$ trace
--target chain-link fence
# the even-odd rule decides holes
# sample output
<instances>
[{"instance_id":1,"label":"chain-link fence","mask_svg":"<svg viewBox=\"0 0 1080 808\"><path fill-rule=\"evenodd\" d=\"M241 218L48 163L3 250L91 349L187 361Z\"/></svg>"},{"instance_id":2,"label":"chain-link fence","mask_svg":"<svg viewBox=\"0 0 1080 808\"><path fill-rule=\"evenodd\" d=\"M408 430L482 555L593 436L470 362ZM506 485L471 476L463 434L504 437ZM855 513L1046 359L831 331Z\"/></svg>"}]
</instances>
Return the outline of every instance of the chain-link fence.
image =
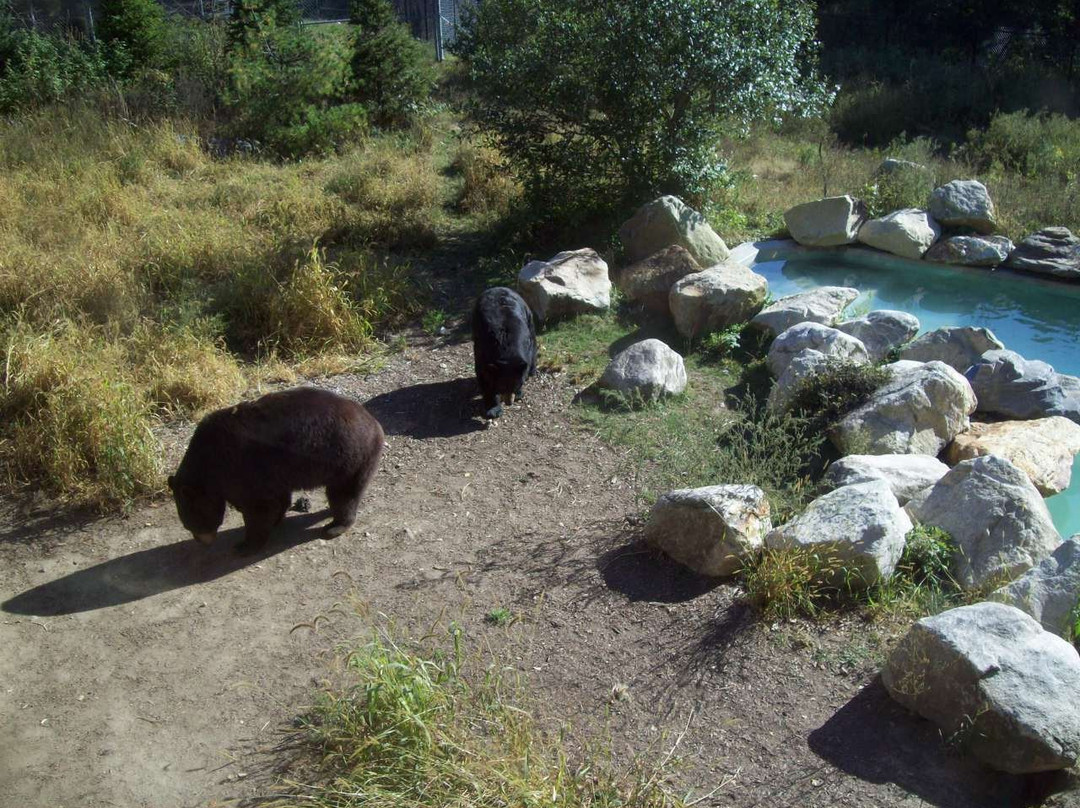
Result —
<instances>
[{"instance_id":1,"label":"chain-link fence","mask_svg":"<svg viewBox=\"0 0 1080 808\"><path fill-rule=\"evenodd\" d=\"M390 0L400 20L409 25L414 37L434 43L438 59L442 59L444 48L453 42L461 8L466 0ZM98 3L94 0L12 0L12 9L18 19L25 24L42 30L73 29L92 33L98 12ZM161 4L168 12L205 19L226 18L231 12L231 0L161 0ZM297 0L305 23L314 24L347 21L349 0Z\"/></svg>"}]
</instances>

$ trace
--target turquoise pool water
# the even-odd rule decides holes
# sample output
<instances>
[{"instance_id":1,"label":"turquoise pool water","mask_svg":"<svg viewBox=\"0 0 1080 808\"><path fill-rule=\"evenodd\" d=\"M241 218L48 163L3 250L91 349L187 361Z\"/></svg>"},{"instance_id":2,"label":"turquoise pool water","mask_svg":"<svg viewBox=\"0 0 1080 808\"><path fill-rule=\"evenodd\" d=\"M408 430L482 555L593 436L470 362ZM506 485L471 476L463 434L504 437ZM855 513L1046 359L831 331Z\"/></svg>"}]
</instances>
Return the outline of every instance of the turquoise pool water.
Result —
<instances>
[{"instance_id":1,"label":"turquoise pool water","mask_svg":"<svg viewBox=\"0 0 1080 808\"><path fill-rule=\"evenodd\" d=\"M1080 287L981 269L962 269L900 259L859 250L832 252L800 252L770 261L768 251L762 251L752 269L768 279L772 296L780 297L824 285L851 286L862 292L848 311L856 314L875 309L894 309L908 312L920 318L923 332L945 326L980 326L989 328L1006 347L1028 358L1044 360L1063 373L1080 376ZM1080 457L1074 463L1071 489L1045 500L1059 530L1065 538L1080 532Z\"/></svg>"}]
</instances>

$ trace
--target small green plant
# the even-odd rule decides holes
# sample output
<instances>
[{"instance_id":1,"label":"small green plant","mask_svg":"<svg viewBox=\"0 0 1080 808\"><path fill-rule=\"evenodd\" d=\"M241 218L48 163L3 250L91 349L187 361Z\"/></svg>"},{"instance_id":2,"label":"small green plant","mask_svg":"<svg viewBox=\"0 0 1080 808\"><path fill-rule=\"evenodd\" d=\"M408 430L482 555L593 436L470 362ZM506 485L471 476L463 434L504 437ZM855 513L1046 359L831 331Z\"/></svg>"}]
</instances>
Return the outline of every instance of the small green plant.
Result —
<instances>
[{"instance_id":1,"label":"small green plant","mask_svg":"<svg viewBox=\"0 0 1080 808\"><path fill-rule=\"evenodd\" d=\"M851 411L867 401L875 391L889 381L889 371L879 366L831 359L821 370L807 377L798 384L792 395L790 410L808 419L815 430L825 431L833 426Z\"/></svg>"},{"instance_id":2,"label":"small green plant","mask_svg":"<svg viewBox=\"0 0 1080 808\"><path fill-rule=\"evenodd\" d=\"M428 309L424 314L421 321L421 325L424 332L430 335L438 334L447 321L447 316L445 312L440 309Z\"/></svg>"},{"instance_id":3,"label":"small green plant","mask_svg":"<svg viewBox=\"0 0 1080 808\"><path fill-rule=\"evenodd\" d=\"M1074 644L1080 644L1080 599L1079 597L1076 604L1072 609L1068 618L1069 638Z\"/></svg>"},{"instance_id":4,"label":"small green plant","mask_svg":"<svg viewBox=\"0 0 1080 808\"><path fill-rule=\"evenodd\" d=\"M710 358L723 359L731 356L739 349L742 336L746 324L736 324L727 327L720 331L708 334L701 341L701 352Z\"/></svg>"},{"instance_id":5,"label":"small green plant","mask_svg":"<svg viewBox=\"0 0 1080 808\"><path fill-rule=\"evenodd\" d=\"M505 626L511 624L515 619L514 615L507 607L495 607L488 612L485 616L485 622L495 626Z\"/></svg>"},{"instance_id":6,"label":"small green plant","mask_svg":"<svg viewBox=\"0 0 1080 808\"><path fill-rule=\"evenodd\" d=\"M974 594L966 595L950 571L957 546L951 536L940 528L918 524L907 534L902 555L891 578L876 585L867 592L866 600L870 613L877 616L898 615L908 617L919 617L937 613L953 606L963 605L966 597L978 597Z\"/></svg>"},{"instance_id":7,"label":"small green plant","mask_svg":"<svg viewBox=\"0 0 1080 808\"><path fill-rule=\"evenodd\" d=\"M741 580L748 599L766 618L784 620L799 617L817 617L835 596L835 590L829 584L844 567L835 555L824 550L790 549L766 549L742 570Z\"/></svg>"}]
</instances>

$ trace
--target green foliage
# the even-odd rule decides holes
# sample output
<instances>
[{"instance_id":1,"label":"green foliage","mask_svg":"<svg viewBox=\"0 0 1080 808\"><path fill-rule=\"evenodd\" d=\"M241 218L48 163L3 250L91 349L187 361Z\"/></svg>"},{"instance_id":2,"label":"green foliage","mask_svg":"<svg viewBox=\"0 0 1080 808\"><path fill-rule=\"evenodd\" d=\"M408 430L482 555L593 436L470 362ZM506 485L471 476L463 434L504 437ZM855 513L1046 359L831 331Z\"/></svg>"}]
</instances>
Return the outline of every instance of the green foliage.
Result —
<instances>
[{"instance_id":1,"label":"green foliage","mask_svg":"<svg viewBox=\"0 0 1080 808\"><path fill-rule=\"evenodd\" d=\"M498 627L509 625L514 619L513 613L507 607L495 607L488 612L485 616L485 622Z\"/></svg>"},{"instance_id":2,"label":"green foliage","mask_svg":"<svg viewBox=\"0 0 1080 808\"><path fill-rule=\"evenodd\" d=\"M97 34L109 53L110 68L116 75L129 76L140 70L157 68L162 64L166 42L166 25L163 8L156 0L101 0Z\"/></svg>"},{"instance_id":3,"label":"green foliage","mask_svg":"<svg viewBox=\"0 0 1080 808\"><path fill-rule=\"evenodd\" d=\"M295 0L234 0L227 28L227 47L230 52L244 52L264 46L266 34L280 27L296 27L301 20L299 5Z\"/></svg>"},{"instance_id":4,"label":"green foliage","mask_svg":"<svg viewBox=\"0 0 1080 808\"><path fill-rule=\"evenodd\" d=\"M784 549L766 549L744 567L741 573L741 581L749 601L767 618L787 620L799 617L817 617L834 598L835 592L823 583L833 578L841 566L840 561L826 550Z\"/></svg>"},{"instance_id":5,"label":"green foliage","mask_svg":"<svg viewBox=\"0 0 1080 808\"><path fill-rule=\"evenodd\" d=\"M1068 620L1068 627L1070 635L1069 639L1075 644L1080 644L1080 598L1078 598L1077 603L1071 611Z\"/></svg>"},{"instance_id":6,"label":"green foliage","mask_svg":"<svg viewBox=\"0 0 1080 808\"><path fill-rule=\"evenodd\" d=\"M1080 123L1063 115L1035 114L1020 112L995 115L985 130L972 129L968 134L968 141L962 150L963 155L981 167L1014 172L1030 179L1055 178L1071 181L1080 176Z\"/></svg>"},{"instance_id":7,"label":"green foliage","mask_svg":"<svg viewBox=\"0 0 1080 808\"><path fill-rule=\"evenodd\" d=\"M350 0L350 19L356 30L352 63L351 97L368 108L373 121L380 126L401 125L416 115L422 103L427 100L434 85L435 73L422 44L413 38L406 25L398 22L388 0Z\"/></svg>"},{"instance_id":8,"label":"green foliage","mask_svg":"<svg viewBox=\"0 0 1080 808\"><path fill-rule=\"evenodd\" d=\"M716 332L709 333L701 340L700 349L703 354L714 359L725 359L730 357L739 349L742 336L745 328L745 324L735 324Z\"/></svg>"},{"instance_id":9,"label":"green foliage","mask_svg":"<svg viewBox=\"0 0 1080 808\"><path fill-rule=\"evenodd\" d=\"M545 215L561 210L608 207L614 202L634 202L661 191L675 193L699 203L725 170L714 148L723 126L764 114L814 109L827 97L813 76L813 5L799 0L777 4L743 0L647 0L631 3L603 0L585 4L571 0L489 0L475 6L460 30L456 48L464 62L475 97L470 109L480 129L492 135L534 203L543 203Z\"/></svg>"},{"instance_id":10,"label":"green foliage","mask_svg":"<svg viewBox=\"0 0 1080 808\"><path fill-rule=\"evenodd\" d=\"M952 536L938 528L917 524L906 536L904 551L891 578L878 584L867 593L865 600L871 615L895 617L920 617L933 614L965 603L967 597L978 598L978 593L965 594L951 572L956 546Z\"/></svg>"},{"instance_id":11,"label":"green foliage","mask_svg":"<svg viewBox=\"0 0 1080 808\"><path fill-rule=\"evenodd\" d=\"M101 49L90 43L79 41L64 33L49 35L18 25L11 13L9 0L0 1L0 113L23 111L75 96L103 83L106 78L106 66Z\"/></svg>"},{"instance_id":12,"label":"green foliage","mask_svg":"<svg viewBox=\"0 0 1080 808\"><path fill-rule=\"evenodd\" d=\"M879 366L830 359L822 369L802 380L792 394L790 410L807 418L814 431L826 431L854 409L866 402L875 391L886 383L890 377L889 371Z\"/></svg>"},{"instance_id":13,"label":"green foliage","mask_svg":"<svg viewBox=\"0 0 1080 808\"><path fill-rule=\"evenodd\" d=\"M925 159L913 166L901 165L886 173L882 172L876 173L857 193L866 205L871 218L879 217L898 210L909 208L918 208L925 209L935 185L935 178L932 170L925 166ZM902 152L891 145L884 152L893 157Z\"/></svg>"}]
</instances>

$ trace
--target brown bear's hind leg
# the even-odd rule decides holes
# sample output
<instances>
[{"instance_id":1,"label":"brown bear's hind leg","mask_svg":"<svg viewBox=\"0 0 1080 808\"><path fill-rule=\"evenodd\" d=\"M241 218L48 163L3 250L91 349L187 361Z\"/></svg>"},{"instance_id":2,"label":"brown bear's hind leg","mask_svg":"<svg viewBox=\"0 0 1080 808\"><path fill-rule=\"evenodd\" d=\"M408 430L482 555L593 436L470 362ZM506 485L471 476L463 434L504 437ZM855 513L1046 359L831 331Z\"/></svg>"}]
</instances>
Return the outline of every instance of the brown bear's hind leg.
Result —
<instances>
[{"instance_id":1,"label":"brown bear's hind leg","mask_svg":"<svg viewBox=\"0 0 1080 808\"><path fill-rule=\"evenodd\" d=\"M339 485L329 485L326 489L326 494L333 520L325 529L325 535L330 538L339 536L346 532L356 521L356 514L360 500L377 467L377 462L371 462L368 467L362 470Z\"/></svg>"}]
</instances>

